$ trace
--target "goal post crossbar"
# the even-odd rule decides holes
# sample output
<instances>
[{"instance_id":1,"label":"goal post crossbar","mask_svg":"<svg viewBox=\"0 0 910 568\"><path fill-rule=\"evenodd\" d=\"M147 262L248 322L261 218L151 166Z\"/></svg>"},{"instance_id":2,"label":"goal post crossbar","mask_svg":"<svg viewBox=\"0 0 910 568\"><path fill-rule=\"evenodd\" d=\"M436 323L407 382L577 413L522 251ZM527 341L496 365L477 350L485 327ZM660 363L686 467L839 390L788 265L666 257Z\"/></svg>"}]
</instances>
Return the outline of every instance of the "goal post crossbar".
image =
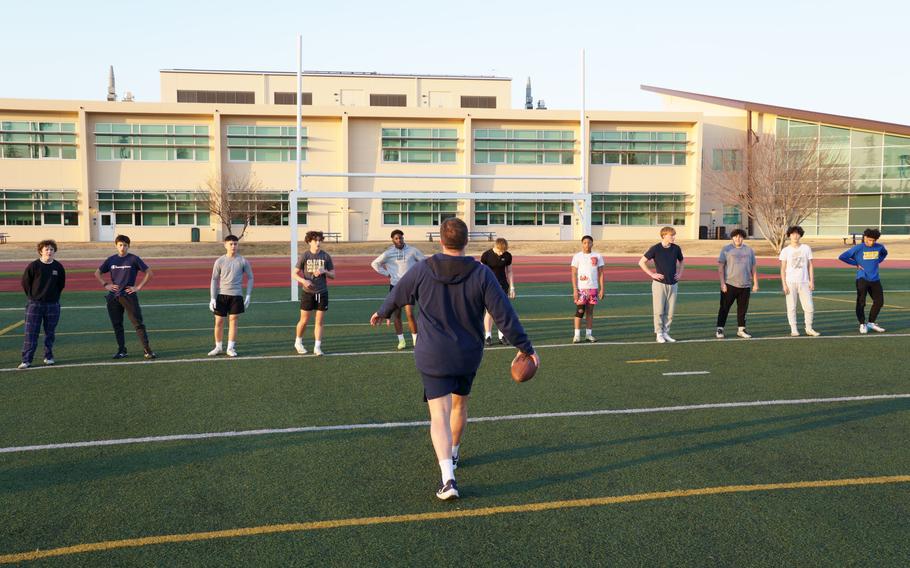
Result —
<instances>
[{"instance_id":1,"label":"goal post crossbar","mask_svg":"<svg viewBox=\"0 0 910 568\"><path fill-rule=\"evenodd\" d=\"M309 177L334 178L369 178L392 179L441 179L464 180L530 180L553 181L581 181L581 176L539 176L517 175L471 174L443 174L371 173L357 172L353 173L325 172L307 172L299 174L304 178Z\"/></svg>"}]
</instances>

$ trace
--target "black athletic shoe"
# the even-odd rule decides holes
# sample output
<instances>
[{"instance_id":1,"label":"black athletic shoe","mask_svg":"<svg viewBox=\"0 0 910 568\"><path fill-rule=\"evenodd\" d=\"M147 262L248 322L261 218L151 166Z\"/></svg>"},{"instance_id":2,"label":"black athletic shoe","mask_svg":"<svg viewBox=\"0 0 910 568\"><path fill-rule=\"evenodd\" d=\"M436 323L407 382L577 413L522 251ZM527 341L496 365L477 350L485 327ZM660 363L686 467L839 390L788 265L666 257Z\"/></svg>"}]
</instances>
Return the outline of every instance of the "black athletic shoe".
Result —
<instances>
[{"instance_id":1,"label":"black athletic shoe","mask_svg":"<svg viewBox=\"0 0 910 568\"><path fill-rule=\"evenodd\" d=\"M509 341L504 336L500 338L499 339L499 343L506 346L510 345Z\"/></svg>"},{"instance_id":2,"label":"black athletic shoe","mask_svg":"<svg viewBox=\"0 0 910 568\"><path fill-rule=\"evenodd\" d=\"M118 352L113 355L112 359L121 359L127 357L127 351L125 350L118 350Z\"/></svg>"},{"instance_id":3,"label":"black athletic shoe","mask_svg":"<svg viewBox=\"0 0 910 568\"><path fill-rule=\"evenodd\" d=\"M157 359L157 355L155 352L151 351L147 351L144 353L144 357L146 360L150 360Z\"/></svg>"},{"instance_id":4,"label":"black athletic shoe","mask_svg":"<svg viewBox=\"0 0 910 568\"><path fill-rule=\"evenodd\" d=\"M487 336L484 341L485 346L491 346L493 345L492 338L491 336Z\"/></svg>"},{"instance_id":5,"label":"black athletic shoe","mask_svg":"<svg viewBox=\"0 0 910 568\"><path fill-rule=\"evenodd\" d=\"M444 484L440 484L439 488L436 493L436 496L441 500L447 500L456 499L460 496L457 487L455 480L451 479Z\"/></svg>"}]
</instances>

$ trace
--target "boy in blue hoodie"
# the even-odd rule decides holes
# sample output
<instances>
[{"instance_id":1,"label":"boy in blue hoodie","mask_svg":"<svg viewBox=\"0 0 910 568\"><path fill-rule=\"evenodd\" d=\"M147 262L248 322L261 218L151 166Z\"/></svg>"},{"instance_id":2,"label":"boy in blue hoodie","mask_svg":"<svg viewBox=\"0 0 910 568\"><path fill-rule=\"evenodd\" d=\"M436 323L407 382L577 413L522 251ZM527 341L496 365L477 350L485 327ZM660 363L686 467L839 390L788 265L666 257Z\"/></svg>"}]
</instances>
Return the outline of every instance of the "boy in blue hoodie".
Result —
<instances>
[{"instance_id":1,"label":"boy in blue hoodie","mask_svg":"<svg viewBox=\"0 0 910 568\"><path fill-rule=\"evenodd\" d=\"M868 228L863 233L863 242L851 248L840 255L839 260L857 267L856 286L857 293L856 304L856 313L859 323L859 333L864 334L871 330L881 333L886 330L877 324L876 320L884 302L883 289L880 281L879 266L887 256L887 251L885 247L877 242L881 235L880 230ZM873 302L869 315L867 325L865 317L865 303L867 294L872 296Z\"/></svg>"},{"instance_id":2,"label":"boy in blue hoodie","mask_svg":"<svg viewBox=\"0 0 910 568\"><path fill-rule=\"evenodd\" d=\"M459 496L454 476L461 436L467 421L467 405L472 383L484 353L483 315L488 311L508 341L522 352L532 356L538 367L540 361L507 296L491 270L471 257L464 256L464 249L468 241L468 228L462 220L450 217L439 226L442 251L415 266L405 273L369 321L374 327L405 305L419 306L418 323L422 340L415 347L415 361L422 378L431 421L430 434L441 472L441 482L436 494L439 499L448 500Z\"/></svg>"}]
</instances>

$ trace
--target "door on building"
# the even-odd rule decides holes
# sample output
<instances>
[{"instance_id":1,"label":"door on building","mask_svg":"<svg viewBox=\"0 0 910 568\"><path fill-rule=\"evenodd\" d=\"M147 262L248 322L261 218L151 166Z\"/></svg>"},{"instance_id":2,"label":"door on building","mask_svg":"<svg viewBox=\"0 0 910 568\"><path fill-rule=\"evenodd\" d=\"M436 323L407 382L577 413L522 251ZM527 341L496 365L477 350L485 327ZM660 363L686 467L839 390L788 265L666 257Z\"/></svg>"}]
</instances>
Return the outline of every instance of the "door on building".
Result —
<instances>
[{"instance_id":1,"label":"door on building","mask_svg":"<svg viewBox=\"0 0 910 568\"><path fill-rule=\"evenodd\" d=\"M115 218L113 213L99 213L100 221L98 235L98 240L104 242L112 242L115 237Z\"/></svg>"},{"instance_id":2,"label":"door on building","mask_svg":"<svg viewBox=\"0 0 910 568\"><path fill-rule=\"evenodd\" d=\"M366 223L366 217L362 211L349 210L349 219L350 235L348 240L352 242L361 242L368 239L367 238L368 233Z\"/></svg>"},{"instance_id":3,"label":"door on building","mask_svg":"<svg viewBox=\"0 0 910 568\"><path fill-rule=\"evenodd\" d=\"M573 228L572 219L572 214L563 213L562 216L560 228L560 240L574 240Z\"/></svg>"}]
</instances>

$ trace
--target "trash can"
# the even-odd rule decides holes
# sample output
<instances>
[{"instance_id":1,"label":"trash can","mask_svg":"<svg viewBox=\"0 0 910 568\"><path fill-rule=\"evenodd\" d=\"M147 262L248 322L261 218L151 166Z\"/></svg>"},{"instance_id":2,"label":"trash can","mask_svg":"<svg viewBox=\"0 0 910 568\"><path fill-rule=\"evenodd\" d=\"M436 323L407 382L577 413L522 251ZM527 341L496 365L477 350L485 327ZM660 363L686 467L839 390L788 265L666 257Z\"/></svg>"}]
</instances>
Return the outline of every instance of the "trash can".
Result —
<instances>
[{"instance_id":1,"label":"trash can","mask_svg":"<svg viewBox=\"0 0 910 568\"><path fill-rule=\"evenodd\" d=\"M707 240L708 238L708 227L705 225L700 225L699 228L698 238L701 240Z\"/></svg>"},{"instance_id":2,"label":"trash can","mask_svg":"<svg viewBox=\"0 0 910 568\"><path fill-rule=\"evenodd\" d=\"M191 242L200 242L200 229L196 227L192 227L194 228L191 228Z\"/></svg>"}]
</instances>

